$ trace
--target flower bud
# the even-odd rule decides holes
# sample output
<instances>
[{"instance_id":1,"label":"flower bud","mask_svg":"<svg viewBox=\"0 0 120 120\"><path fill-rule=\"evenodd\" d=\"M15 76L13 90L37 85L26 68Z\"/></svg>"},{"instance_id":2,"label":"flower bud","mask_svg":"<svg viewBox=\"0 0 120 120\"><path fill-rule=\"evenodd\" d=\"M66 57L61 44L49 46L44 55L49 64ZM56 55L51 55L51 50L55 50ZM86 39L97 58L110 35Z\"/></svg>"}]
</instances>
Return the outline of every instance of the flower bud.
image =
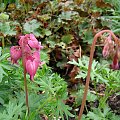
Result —
<instances>
[{"instance_id":1,"label":"flower bud","mask_svg":"<svg viewBox=\"0 0 120 120\"><path fill-rule=\"evenodd\" d=\"M111 65L111 67L112 69L117 70L119 69L119 64L118 55L116 51L115 57L114 55L113 61Z\"/></svg>"},{"instance_id":2,"label":"flower bud","mask_svg":"<svg viewBox=\"0 0 120 120\"><path fill-rule=\"evenodd\" d=\"M103 57L105 57L105 58L109 56L109 46L110 45L106 44L105 45L102 52Z\"/></svg>"},{"instance_id":3,"label":"flower bud","mask_svg":"<svg viewBox=\"0 0 120 120\"><path fill-rule=\"evenodd\" d=\"M114 41L113 43L112 38L110 34L105 40L105 44L103 48L102 54L104 55L102 56L106 58L114 54Z\"/></svg>"}]
</instances>

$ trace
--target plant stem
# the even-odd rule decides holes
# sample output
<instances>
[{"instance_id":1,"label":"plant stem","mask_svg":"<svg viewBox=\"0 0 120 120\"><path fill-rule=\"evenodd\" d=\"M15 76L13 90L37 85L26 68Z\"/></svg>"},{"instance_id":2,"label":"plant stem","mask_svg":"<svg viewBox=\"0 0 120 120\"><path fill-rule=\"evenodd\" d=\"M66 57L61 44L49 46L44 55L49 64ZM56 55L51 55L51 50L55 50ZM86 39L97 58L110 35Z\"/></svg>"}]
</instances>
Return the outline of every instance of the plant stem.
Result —
<instances>
[{"instance_id":1,"label":"plant stem","mask_svg":"<svg viewBox=\"0 0 120 120\"><path fill-rule=\"evenodd\" d=\"M25 92L26 101L26 105L28 113L29 116L29 109L28 98L28 94L27 85L26 74L26 70L24 66L24 80Z\"/></svg>"},{"instance_id":2,"label":"plant stem","mask_svg":"<svg viewBox=\"0 0 120 120\"><path fill-rule=\"evenodd\" d=\"M89 86L90 79L90 75L92 63L94 53L95 49L95 45L98 37L100 37L103 33L107 32L112 35L113 39L114 39L115 43L116 44L120 46L120 41L119 40L114 34L111 30L103 30L101 31L95 35L93 40L90 52L90 56L88 70L86 81L84 93L81 106L78 118L78 120L81 120L82 115L84 110L84 108L86 101L87 94Z\"/></svg>"},{"instance_id":3,"label":"plant stem","mask_svg":"<svg viewBox=\"0 0 120 120\"><path fill-rule=\"evenodd\" d=\"M24 73L24 81L25 93L26 101L26 105L28 114L29 116L29 108L28 95L27 83L26 76L27 70L26 72L25 60L24 49L24 45L22 40L22 62Z\"/></svg>"}]
</instances>

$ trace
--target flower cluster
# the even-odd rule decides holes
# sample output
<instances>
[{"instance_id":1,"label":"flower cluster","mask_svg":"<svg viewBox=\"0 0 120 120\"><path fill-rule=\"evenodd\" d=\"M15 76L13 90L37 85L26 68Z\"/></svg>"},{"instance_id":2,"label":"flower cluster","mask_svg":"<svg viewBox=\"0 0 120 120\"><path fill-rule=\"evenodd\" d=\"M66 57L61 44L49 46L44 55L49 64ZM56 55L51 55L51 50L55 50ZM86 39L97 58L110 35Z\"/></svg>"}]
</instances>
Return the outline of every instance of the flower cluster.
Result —
<instances>
[{"instance_id":1,"label":"flower cluster","mask_svg":"<svg viewBox=\"0 0 120 120\"><path fill-rule=\"evenodd\" d=\"M112 40L112 38L110 34L105 40L105 41L102 53L103 55L103 57L108 58L106 57L110 57L114 60L112 60L112 64L109 66L113 69L116 70L120 68L119 63L119 52L118 48Z\"/></svg>"},{"instance_id":2,"label":"flower cluster","mask_svg":"<svg viewBox=\"0 0 120 120\"><path fill-rule=\"evenodd\" d=\"M18 64L18 61L21 57L23 60L23 65L27 72L30 76L30 80L33 80L37 70L40 65L41 67L41 65L45 63L43 62L41 62L40 59L40 51L43 47L42 45L41 47L41 42L38 42L38 41L33 34L26 34L25 36L21 36L19 42L19 46L13 46L10 48L10 52L11 58L12 63Z\"/></svg>"}]
</instances>

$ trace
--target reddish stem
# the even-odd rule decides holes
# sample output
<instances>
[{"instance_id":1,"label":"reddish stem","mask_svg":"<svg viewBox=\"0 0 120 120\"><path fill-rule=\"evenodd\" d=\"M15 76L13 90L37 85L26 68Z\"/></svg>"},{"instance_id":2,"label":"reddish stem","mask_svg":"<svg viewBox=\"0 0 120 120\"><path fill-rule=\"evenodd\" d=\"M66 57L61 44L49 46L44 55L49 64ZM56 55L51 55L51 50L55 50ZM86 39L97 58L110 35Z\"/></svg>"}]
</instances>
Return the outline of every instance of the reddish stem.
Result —
<instances>
[{"instance_id":1,"label":"reddish stem","mask_svg":"<svg viewBox=\"0 0 120 120\"><path fill-rule=\"evenodd\" d=\"M27 85L26 74L26 70L24 66L24 80L25 92L26 101L26 105L28 112L29 115L29 109L28 98L28 94Z\"/></svg>"},{"instance_id":2,"label":"reddish stem","mask_svg":"<svg viewBox=\"0 0 120 120\"><path fill-rule=\"evenodd\" d=\"M27 71L26 73L25 61L24 48L24 44L22 42L22 63L24 71L24 81L25 93L26 101L26 105L28 113L29 116L29 108L28 95L27 83L26 76Z\"/></svg>"},{"instance_id":3,"label":"reddish stem","mask_svg":"<svg viewBox=\"0 0 120 120\"><path fill-rule=\"evenodd\" d=\"M82 115L84 110L84 108L86 101L87 93L89 88L90 76L91 69L93 57L95 48L95 45L98 37L100 37L103 33L107 32L112 35L113 39L114 39L115 43L116 44L120 45L120 41L118 39L111 30L103 30L101 31L95 35L93 40L90 52L90 56L88 70L86 81L84 93L81 106L78 118L78 120L81 120Z\"/></svg>"}]
</instances>

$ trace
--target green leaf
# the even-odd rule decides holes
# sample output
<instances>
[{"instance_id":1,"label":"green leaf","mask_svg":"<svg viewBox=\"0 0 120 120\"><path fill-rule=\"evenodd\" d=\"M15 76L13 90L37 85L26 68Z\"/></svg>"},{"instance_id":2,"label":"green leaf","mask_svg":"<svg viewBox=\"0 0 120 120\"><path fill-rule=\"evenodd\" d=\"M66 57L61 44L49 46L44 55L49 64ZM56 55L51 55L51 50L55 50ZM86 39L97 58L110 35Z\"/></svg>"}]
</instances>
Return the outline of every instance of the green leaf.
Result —
<instances>
[{"instance_id":1,"label":"green leaf","mask_svg":"<svg viewBox=\"0 0 120 120\"><path fill-rule=\"evenodd\" d=\"M36 36L38 37L41 36L40 29L39 28L42 24L36 20L34 19L31 21L29 21L24 24L23 27L25 33L32 33Z\"/></svg>"},{"instance_id":2,"label":"green leaf","mask_svg":"<svg viewBox=\"0 0 120 120\"><path fill-rule=\"evenodd\" d=\"M3 106L7 107L5 108L7 109L3 111L3 112L5 119L2 120L17 120L20 115L21 117L21 113L22 115L24 110L25 110L25 107L23 107L23 103L17 104L16 101L11 101L13 102L9 101L9 104Z\"/></svg>"},{"instance_id":3,"label":"green leaf","mask_svg":"<svg viewBox=\"0 0 120 120\"><path fill-rule=\"evenodd\" d=\"M73 35L70 34L62 36L61 40L63 40L61 41L67 44L69 44L73 38Z\"/></svg>"},{"instance_id":4,"label":"green leaf","mask_svg":"<svg viewBox=\"0 0 120 120\"><path fill-rule=\"evenodd\" d=\"M93 34L91 30L86 30L88 31L84 31L83 35L84 33L83 42L87 42L88 44L92 44L93 40Z\"/></svg>"},{"instance_id":5,"label":"green leaf","mask_svg":"<svg viewBox=\"0 0 120 120\"><path fill-rule=\"evenodd\" d=\"M0 57L2 53L2 47L0 47Z\"/></svg>"},{"instance_id":6,"label":"green leaf","mask_svg":"<svg viewBox=\"0 0 120 120\"><path fill-rule=\"evenodd\" d=\"M47 55L46 51L42 51L44 50L40 51L40 55L41 61L46 62L44 63L49 63L49 58L50 60L48 53Z\"/></svg>"},{"instance_id":7,"label":"green leaf","mask_svg":"<svg viewBox=\"0 0 120 120\"><path fill-rule=\"evenodd\" d=\"M4 104L4 99L0 97L0 104L4 105L2 104Z\"/></svg>"},{"instance_id":8,"label":"green leaf","mask_svg":"<svg viewBox=\"0 0 120 120\"><path fill-rule=\"evenodd\" d=\"M2 21L7 20L9 19L9 15L8 15L4 13L0 13L0 20L4 20Z\"/></svg>"},{"instance_id":9,"label":"green leaf","mask_svg":"<svg viewBox=\"0 0 120 120\"><path fill-rule=\"evenodd\" d=\"M68 64L72 64L78 66L80 66L79 63L77 63L73 58L73 60L68 62Z\"/></svg>"},{"instance_id":10,"label":"green leaf","mask_svg":"<svg viewBox=\"0 0 120 120\"><path fill-rule=\"evenodd\" d=\"M3 69L1 65L0 66L0 83L2 80L4 75L8 75L7 74Z\"/></svg>"},{"instance_id":11,"label":"green leaf","mask_svg":"<svg viewBox=\"0 0 120 120\"><path fill-rule=\"evenodd\" d=\"M52 34L50 30L46 29L44 31L46 36L50 36Z\"/></svg>"},{"instance_id":12,"label":"green leaf","mask_svg":"<svg viewBox=\"0 0 120 120\"><path fill-rule=\"evenodd\" d=\"M6 53L1 56L0 57L0 61L8 57L9 55L9 53ZM0 53L1 53L1 52L0 51Z\"/></svg>"},{"instance_id":13,"label":"green leaf","mask_svg":"<svg viewBox=\"0 0 120 120\"><path fill-rule=\"evenodd\" d=\"M4 3L2 1L0 4L0 12L3 12L6 7Z\"/></svg>"},{"instance_id":14,"label":"green leaf","mask_svg":"<svg viewBox=\"0 0 120 120\"><path fill-rule=\"evenodd\" d=\"M94 101L98 98L97 97L94 93L93 95L89 90L87 96L87 101L90 102Z\"/></svg>"},{"instance_id":15,"label":"green leaf","mask_svg":"<svg viewBox=\"0 0 120 120\"><path fill-rule=\"evenodd\" d=\"M66 12L62 12L62 14L60 16L61 19L67 20L71 20L72 18L72 16L78 15L78 12L72 11L64 11Z\"/></svg>"},{"instance_id":16,"label":"green leaf","mask_svg":"<svg viewBox=\"0 0 120 120\"><path fill-rule=\"evenodd\" d=\"M97 120L102 120L101 116L100 118L99 115L92 112L90 112L87 114L87 118L88 117L93 120L96 120L97 117Z\"/></svg>"},{"instance_id":17,"label":"green leaf","mask_svg":"<svg viewBox=\"0 0 120 120\"><path fill-rule=\"evenodd\" d=\"M50 48L54 48L56 44L56 38L54 36L50 36L45 39L47 44L49 44Z\"/></svg>"},{"instance_id":18,"label":"green leaf","mask_svg":"<svg viewBox=\"0 0 120 120\"><path fill-rule=\"evenodd\" d=\"M16 31L14 31L14 26L10 25L10 22L1 23L0 21L0 30L5 36L8 35L13 36L11 35L16 35Z\"/></svg>"},{"instance_id":19,"label":"green leaf","mask_svg":"<svg viewBox=\"0 0 120 120\"><path fill-rule=\"evenodd\" d=\"M75 116L69 112L72 108L67 105L64 104L62 100L58 100L57 105L56 104L57 109L56 112L57 116L56 116L58 120L59 115L62 119L63 120L64 120L63 114L64 115L65 114L67 120L68 120L68 116L73 117Z\"/></svg>"}]
</instances>

